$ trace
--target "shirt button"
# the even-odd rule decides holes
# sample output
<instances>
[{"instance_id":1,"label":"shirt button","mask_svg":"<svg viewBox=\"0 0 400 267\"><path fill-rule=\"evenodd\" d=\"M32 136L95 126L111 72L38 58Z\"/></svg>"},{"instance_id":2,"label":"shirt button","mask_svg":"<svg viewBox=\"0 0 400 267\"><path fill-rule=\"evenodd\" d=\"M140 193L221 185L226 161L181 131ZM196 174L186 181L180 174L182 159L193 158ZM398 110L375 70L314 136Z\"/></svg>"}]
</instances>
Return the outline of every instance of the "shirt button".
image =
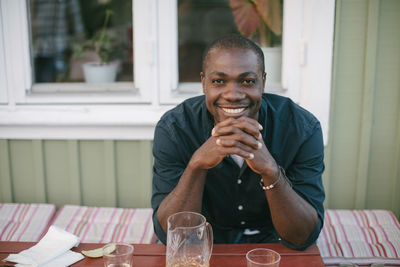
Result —
<instances>
[{"instance_id":1,"label":"shirt button","mask_svg":"<svg viewBox=\"0 0 400 267\"><path fill-rule=\"evenodd\" d=\"M241 178L240 180L239 178L237 181L238 184L241 184L242 182Z\"/></svg>"},{"instance_id":2,"label":"shirt button","mask_svg":"<svg viewBox=\"0 0 400 267\"><path fill-rule=\"evenodd\" d=\"M238 208L238 210L243 210L243 206L241 205L239 205Z\"/></svg>"},{"instance_id":3,"label":"shirt button","mask_svg":"<svg viewBox=\"0 0 400 267\"><path fill-rule=\"evenodd\" d=\"M241 221L240 224L243 225L247 222L244 221Z\"/></svg>"}]
</instances>

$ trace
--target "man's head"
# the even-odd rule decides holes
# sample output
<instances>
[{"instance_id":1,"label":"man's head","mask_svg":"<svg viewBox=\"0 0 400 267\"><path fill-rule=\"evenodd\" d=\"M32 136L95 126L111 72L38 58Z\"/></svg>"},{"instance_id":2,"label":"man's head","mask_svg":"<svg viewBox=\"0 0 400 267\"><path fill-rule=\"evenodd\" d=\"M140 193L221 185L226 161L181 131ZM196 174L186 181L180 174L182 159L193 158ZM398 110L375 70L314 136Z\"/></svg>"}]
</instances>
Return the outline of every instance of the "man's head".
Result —
<instances>
[{"instance_id":1,"label":"man's head","mask_svg":"<svg viewBox=\"0 0 400 267\"><path fill-rule=\"evenodd\" d=\"M265 72L265 67L264 56L263 52L259 46L255 43L249 39L241 35L235 34L231 34L233 35L228 35L215 40L206 47L203 53L202 62L202 72L204 73L206 65L208 58L209 52L214 49L222 49L239 48L252 50L257 56L257 61L260 66L263 73Z\"/></svg>"},{"instance_id":2,"label":"man's head","mask_svg":"<svg viewBox=\"0 0 400 267\"><path fill-rule=\"evenodd\" d=\"M206 96L206 102L207 108L214 118L215 123L220 122L230 117L237 118L242 116L246 116L254 119L258 119L258 114L261 103L261 98L265 83L264 58L262 50L254 43L250 40L239 35L230 35L217 40L206 48L203 58L203 71L201 75L203 90Z\"/></svg>"}]
</instances>

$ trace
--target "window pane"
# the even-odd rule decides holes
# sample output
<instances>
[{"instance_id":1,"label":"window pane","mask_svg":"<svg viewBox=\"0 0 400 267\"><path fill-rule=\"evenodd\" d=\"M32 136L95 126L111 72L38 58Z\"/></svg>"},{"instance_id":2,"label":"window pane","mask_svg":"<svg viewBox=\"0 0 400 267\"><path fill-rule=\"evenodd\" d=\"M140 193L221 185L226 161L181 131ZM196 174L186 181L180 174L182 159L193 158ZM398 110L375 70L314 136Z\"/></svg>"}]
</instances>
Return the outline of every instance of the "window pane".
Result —
<instances>
[{"instance_id":1,"label":"window pane","mask_svg":"<svg viewBox=\"0 0 400 267\"><path fill-rule=\"evenodd\" d=\"M233 33L240 33L250 38L263 47L278 47L278 56L274 55L274 58L278 57L278 66L274 67L276 70L272 71L267 68L267 75L273 72L279 72L277 78L280 82L281 54L282 8L282 0L272 0L268 1L264 0L255 1L241 0L178 0L178 7L179 69L179 82L200 82L201 60L203 51L208 43L221 36ZM266 66L269 61L275 61L275 59L267 60ZM259 5L256 9L255 3Z\"/></svg>"},{"instance_id":2,"label":"window pane","mask_svg":"<svg viewBox=\"0 0 400 267\"><path fill-rule=\"evenodd\" d=\"M30 0L30 9L32 52L34 67L34 78L36 83L61 82L82 82L86 79L90 82L97 82L95 76L84 76L88 75L96 75L96 70L100 70L100 82L127 81L133 81L132 14L132 0ZM90 69L90 65L96 65Z\"/></svg>"}]
</instances>

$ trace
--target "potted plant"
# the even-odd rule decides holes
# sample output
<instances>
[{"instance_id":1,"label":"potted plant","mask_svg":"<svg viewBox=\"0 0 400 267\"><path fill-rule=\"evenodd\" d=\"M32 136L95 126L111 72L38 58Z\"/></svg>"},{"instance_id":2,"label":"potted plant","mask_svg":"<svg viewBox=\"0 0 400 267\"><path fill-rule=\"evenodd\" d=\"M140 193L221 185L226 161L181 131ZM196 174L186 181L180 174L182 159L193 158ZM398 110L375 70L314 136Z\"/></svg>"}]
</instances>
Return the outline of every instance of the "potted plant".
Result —
<instances>
[{"instance_id":1,"label":"potted plant","mask_svg":"<svg viewBox=\"0 0 400 267\"><path fill-rule=\"evenodd\" d=\"M114 53L114 45L111 38L107 33L106 30L112 11L108 9L106 11L104 23L100 31L94 34L92 38L77 44L73 45L74 56L77 58L84 58L87 60L92 60L82 64L85 81L89 83L101 83L114 82L116 78L118 67L118 61L111 61L112 54Z\"/></svg>"},{"instance_id":2,"label":"potted plant","mask_svg":"<svg viewBox=\"0 0 400 267\"><path fill-rule=\"evenodd\" d=\"M235 22L240 33L247 37L252 39L259 44L264 54L266 66L267 78L269 85L276 85L281 83L281 66L282 50L281 46L282 24L282 0L230 0L230 7L231 7Z\"/></svg>"}]
</instances>

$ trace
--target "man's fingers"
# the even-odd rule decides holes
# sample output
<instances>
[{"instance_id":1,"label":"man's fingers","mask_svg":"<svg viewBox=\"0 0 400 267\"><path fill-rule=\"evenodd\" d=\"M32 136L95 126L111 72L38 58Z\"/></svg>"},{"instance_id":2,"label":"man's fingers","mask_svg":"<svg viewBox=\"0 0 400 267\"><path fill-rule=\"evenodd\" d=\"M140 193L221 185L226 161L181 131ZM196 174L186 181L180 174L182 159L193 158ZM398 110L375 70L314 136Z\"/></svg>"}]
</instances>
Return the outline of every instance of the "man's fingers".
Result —
<instances>
[{"instance_id":1,"label":"man's fingers","mask_svg":"<svg viewBox=\"0 0 400 267\"><path fill-rule=\"evenodd\" d=\"M237 119L237 123L238 127L241 125L243 125L243 129L247 128L251 128L258 129L254 131L257 132L264 130L263 129L262 125L255 120L251 118L247 117L241 117ZM235 124L236 126L236 123Z\"/></svg>"},{"instance_id":2,"label":"man's fingers","mask_svg":"<svg viewBox=\"0 0 400 267\"><path fill-rule=\"evenodd\" d=\"M257 148L258 150L262 148L262 143L259 141L257 141Z\"/></svg>"},{"instance_id":3,"label":"man's fingers","mask_svg":"<svg viewBox=\"0 0 400 267\"><path fill-rule=\"evenodd\" d=\"M256 139L261 140L262 138L260 131L262 127L258 122L252 119L245 117L237 119L233 119L231 118L224 121L216 125L212 130L212 136L216 137L219 136L235 134L240 132L241 131L246 133L252 136Z\"/></svg>"},{"instance_id":4,"label":"man's fingers","mask_svg":"<svg viewBox=\"0 0 400 267\"><path fill-rule=\"evenodd\" d=\"M258 150L262 148L262 142L254 139L247 135L238 136L234 135L229 135L231 136L226 136L218 137L216 140L216 144L220 146L227 147L239 147L244 150L250 152L254 150Z\"/></svg>"},{"instance_id":5,"label":"man's fingers","mask_svg":"<svg viewBox=\"0 0 400 267\"><path fill-rule=\"evenodd\" d=\"M253 159L254 157L254 153L253 153L250 151L249 151L243 147L235 146L227 146L219 145L220 147L220 151L223 155L227 156L230 155L235 154L242 157L246 159ZM217 139L216 144L220 143L222 141L217 141L221 139Z\"/></svg>"},{"instance_id":6,"label":"man's fingers","mask_svg":"<svg viewBox=\"0 0 400 267\"><path fill-rule=\"evenodd\" d=\"M252 127L249 125L237 124L239 125L233 125L222 127L214 127L211 134L215 137L224 136L243 133L247 134L258 140L262 140L262 136L260 132L256 128Z\"/></svg>"}]
</instances>

